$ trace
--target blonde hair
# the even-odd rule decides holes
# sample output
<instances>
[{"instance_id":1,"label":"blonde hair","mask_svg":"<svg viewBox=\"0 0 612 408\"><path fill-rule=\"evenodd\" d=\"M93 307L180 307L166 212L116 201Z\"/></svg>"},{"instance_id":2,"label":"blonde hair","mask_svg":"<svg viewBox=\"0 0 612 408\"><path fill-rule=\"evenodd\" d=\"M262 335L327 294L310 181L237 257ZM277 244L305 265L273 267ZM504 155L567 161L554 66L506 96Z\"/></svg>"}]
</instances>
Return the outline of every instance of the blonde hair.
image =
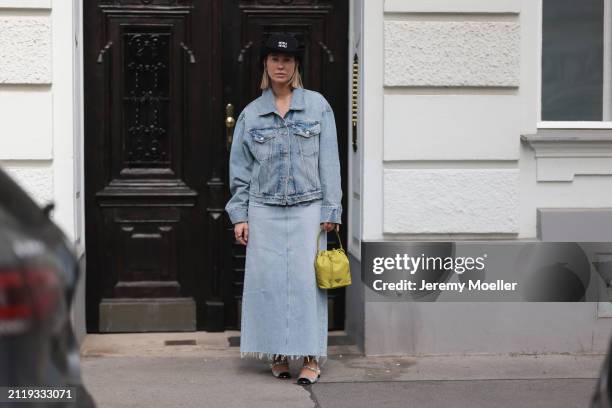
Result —
<instances>
[{"instance_id":1,"label":"blonde hair","mask_svg":"<svg viewBox=\"0 0 612 408\"><path fill-rule=\"evenodd\" d=\"M303 84L301 76L299 72L299 63L298 59L294 57L295 59L295 68L294 72L292 76L289 80L289 83L292 88L303 88ZM270 87L271 85L269 77L267 73L266 65L267 55L263 62L263 68L262 77L260 85L260 89L264 90Z\"/></svg>"}]
</instances>

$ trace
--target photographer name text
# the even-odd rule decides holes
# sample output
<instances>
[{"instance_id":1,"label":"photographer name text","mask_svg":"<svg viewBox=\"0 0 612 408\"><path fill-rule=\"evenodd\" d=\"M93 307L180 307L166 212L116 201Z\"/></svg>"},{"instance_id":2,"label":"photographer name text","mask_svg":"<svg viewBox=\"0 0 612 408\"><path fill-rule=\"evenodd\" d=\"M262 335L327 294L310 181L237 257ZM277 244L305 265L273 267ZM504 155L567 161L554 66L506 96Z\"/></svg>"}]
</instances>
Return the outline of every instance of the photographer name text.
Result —
<instances>
[{"instance_id":1,"label":"photographer name text","mask_svg":"<svg viewBox=\"0 0 612 408\"><path fill-rule=\"evenodd\" d=\"M385 282L382 280L374 280L372 284L373 289L378 291L449 291L463 293L466 289L469 291L515 291L519 282L507 282L503 280L498 280L494 282L484 282L480 280L470 280L467 282L429 282L425 280L418 281L406 280L405 279L397 282Z\"/></svg>"}]
</instances>

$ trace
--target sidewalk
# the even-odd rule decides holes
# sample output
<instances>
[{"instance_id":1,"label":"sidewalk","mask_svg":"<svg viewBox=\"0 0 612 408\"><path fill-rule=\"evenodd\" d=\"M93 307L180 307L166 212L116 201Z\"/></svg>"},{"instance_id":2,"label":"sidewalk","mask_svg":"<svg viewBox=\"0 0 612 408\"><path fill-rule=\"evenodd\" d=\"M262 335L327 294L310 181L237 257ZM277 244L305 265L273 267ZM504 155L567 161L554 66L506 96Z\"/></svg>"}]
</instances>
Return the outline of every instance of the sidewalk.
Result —
<instances>
[{"instance_id":1,"label":"sidewalk","mask_svg":"<svg viewBox=\"0 0 612 408\"><path fill-rule=\"evenodd\" d=\"M82 365L85 384L100 408L145 407L322 407L426 407L471 407L587 407L604 355L557 355L378 357L365 357L358 354L354 346L341 344L344 338L340 335L330 336L329 359L323 369L320 381L309 388L294 384L300 362L291 361L292 380L276 380L269 373L267 362L253 359L239 359L238 332L210 333L198 332L193 333L160 333L88 335L82 347ZM163 345L168 340L189 341L191 345Z\"/></svg>"}]
</instances>

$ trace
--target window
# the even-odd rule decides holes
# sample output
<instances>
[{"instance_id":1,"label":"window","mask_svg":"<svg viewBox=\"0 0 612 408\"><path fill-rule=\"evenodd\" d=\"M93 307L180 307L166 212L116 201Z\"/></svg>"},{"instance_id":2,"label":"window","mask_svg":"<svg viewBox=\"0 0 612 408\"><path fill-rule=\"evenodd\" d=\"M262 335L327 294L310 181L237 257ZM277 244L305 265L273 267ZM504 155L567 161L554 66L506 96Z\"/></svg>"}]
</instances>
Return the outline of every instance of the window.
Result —
<instances>
[{"instance_id":1,"label":"window","mask_svg":"<svg viewBox=\"0 0 612 408\"><path fill-rule=\"evenodd\" d=\"M541 117L541 121L612 121L612 93L610 89L612 80L610 58L610 20L607 16L612 0L543 0Z\"/></svg>"}]
</instances>

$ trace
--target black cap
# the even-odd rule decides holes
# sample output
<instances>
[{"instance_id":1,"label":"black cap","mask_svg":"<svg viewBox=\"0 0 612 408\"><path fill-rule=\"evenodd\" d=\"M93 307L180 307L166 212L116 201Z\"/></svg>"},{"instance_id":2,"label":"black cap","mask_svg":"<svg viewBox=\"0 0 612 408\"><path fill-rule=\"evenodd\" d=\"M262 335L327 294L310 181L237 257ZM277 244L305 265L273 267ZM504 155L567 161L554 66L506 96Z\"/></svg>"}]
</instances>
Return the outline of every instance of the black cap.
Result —
<instances>
[{"instance_id":1,"label":"black cap","mask_svg":"<svg viewBox=\"0 0 612 408\"><path fill-rule=\"evenodd\" d=\"M262 63L267 55L275 52L293 55L297 60L301 62L303 51L300 47L298 41L293 35L281 33L270 34L261 49L260 59L260 63Z\"/></svg>"}]
</instances>

